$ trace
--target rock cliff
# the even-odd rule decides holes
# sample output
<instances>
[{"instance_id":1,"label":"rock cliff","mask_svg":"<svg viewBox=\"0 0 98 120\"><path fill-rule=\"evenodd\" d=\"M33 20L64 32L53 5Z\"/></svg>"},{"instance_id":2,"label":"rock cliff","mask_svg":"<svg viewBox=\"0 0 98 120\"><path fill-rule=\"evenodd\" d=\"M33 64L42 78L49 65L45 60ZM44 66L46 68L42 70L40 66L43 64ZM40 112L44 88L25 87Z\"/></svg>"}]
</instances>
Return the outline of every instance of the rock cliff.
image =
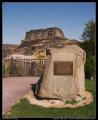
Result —
<instances>
[{"instance_id":1,"label":"rock cliff","mask_svg":"<svg viewBox=\"0 0 98 120\"><path fill-rule=\"evenodd\" d=\"M30 40L43 39L51 38L58 37L64 38L64 36L63 32L60 28L54 27L52 28L42 29L32 30L28 31L30 32L26 32L25 40L27 41Z\"/></svg>"},{"instance_id":2,"label":"rock cliff","mask_svg":"<svg viewBox=\"0 0 98 120\"><path fill-rule=\"evenodd\" d=\"M64 33L63 32L60 28L56 27L52 27L52 28L43 29L31 30L27 32L26 31L26 35L24 39L22 40L20 45L16 48L14 52L17 53L30 55L31 53L31 55L35 53L36 52L40 51L44 51L48 48L55 47L62 47L66 45L67 44L77 44L78 42L79 41L71 40L70 40L64 37Z\"/></svg>"}]
</instances>

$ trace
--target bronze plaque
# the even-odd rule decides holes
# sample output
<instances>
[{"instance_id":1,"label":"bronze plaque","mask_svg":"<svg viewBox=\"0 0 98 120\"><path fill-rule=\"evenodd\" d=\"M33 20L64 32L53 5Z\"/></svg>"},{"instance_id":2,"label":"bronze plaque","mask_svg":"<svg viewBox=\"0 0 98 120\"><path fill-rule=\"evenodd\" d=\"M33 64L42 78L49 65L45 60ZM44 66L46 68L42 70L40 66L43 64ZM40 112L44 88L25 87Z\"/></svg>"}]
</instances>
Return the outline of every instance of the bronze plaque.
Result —
<instances>
[{"instance_id":1,"label":"bronze plaque","mask_svg":"<svg viewBox=\"0 0 98 120\"><path fill-rule=\"evenodd\" d=\"M73 62L71 61L55 61L54 64L54 75L72 75L73 73Z\"/></svg>"}]
</instances>

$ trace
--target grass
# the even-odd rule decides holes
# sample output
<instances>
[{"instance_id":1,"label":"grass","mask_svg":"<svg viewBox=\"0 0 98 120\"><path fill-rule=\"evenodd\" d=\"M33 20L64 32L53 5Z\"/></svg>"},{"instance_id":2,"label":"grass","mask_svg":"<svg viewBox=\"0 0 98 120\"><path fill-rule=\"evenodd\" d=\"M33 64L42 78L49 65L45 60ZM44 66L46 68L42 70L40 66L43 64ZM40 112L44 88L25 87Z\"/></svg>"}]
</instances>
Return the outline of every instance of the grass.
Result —
<instances>
[{"instance_id":1,"label":"grass","mask_svg":"<svg viewBox=\"0 0 98 120\"><path fill-rule=\"evenodd\" d=\"M18 103L15 105L11 107L10 113L10 115L8 111L5 115L2 116L5 118L48 118L48 117L52 118L56 117L57 118L84 118L91 119L89 118L94 119L96 116L96 90L95 92L96 85L96 81L94 80L86 80L86 90L90 91L90 93L91 91L94 97L94 100L91 104L79 107L80 108L44 108L39 106L33 105L30 104L28 100L24 98L25 99L21 99L20 103Z\"/></svg>"}]
</instances>

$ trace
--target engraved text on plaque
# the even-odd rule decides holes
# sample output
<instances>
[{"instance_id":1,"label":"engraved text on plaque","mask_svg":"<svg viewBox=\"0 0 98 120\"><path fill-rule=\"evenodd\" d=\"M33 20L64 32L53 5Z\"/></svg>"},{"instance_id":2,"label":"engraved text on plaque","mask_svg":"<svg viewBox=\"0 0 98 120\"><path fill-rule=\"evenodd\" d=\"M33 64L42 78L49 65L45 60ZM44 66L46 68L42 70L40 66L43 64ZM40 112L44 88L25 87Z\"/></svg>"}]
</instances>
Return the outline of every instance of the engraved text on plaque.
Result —
<instances>
[{"instance_id":1,"label":"engraved text on plaque","mask_svg":"<svg viewBox=\"0 0 98 120\"><path fill-rule=\"evenodd\" d=\"M72 75L73 73L73 62L71 61L55 61L54 64L54 75Z\"/></svg>"}]
</instances>

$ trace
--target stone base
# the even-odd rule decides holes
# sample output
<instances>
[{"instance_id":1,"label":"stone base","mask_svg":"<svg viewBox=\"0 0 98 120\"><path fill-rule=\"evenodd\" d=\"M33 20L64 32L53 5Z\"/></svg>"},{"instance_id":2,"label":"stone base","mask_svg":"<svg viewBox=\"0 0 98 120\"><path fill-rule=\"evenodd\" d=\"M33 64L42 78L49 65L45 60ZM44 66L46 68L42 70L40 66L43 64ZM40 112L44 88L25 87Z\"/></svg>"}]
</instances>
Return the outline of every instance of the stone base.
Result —
<instances>
[{"instance_id":1,"label":"stone base","mask_svg":"<svg viewBox=\"0 0 98 120\"><path fill-rule=\"evenodd\" d=\"M36 96L34 96L32 91L31 91L26 95L25 94L24 98L27 98L31 104L40 106L48 108L52 107L50 108L64 108L65 107L74 108L82 106L89 104L93 101L93 97L91 93L87 91L86 90L85 95L86 99L82 100L84 99L80 100L80 102L73 104L68 104L70 103L66 104L64 103L66 102L59 100L45 100L47 99L39 100L34 97Z\"/></svg>"}]
</instances>

